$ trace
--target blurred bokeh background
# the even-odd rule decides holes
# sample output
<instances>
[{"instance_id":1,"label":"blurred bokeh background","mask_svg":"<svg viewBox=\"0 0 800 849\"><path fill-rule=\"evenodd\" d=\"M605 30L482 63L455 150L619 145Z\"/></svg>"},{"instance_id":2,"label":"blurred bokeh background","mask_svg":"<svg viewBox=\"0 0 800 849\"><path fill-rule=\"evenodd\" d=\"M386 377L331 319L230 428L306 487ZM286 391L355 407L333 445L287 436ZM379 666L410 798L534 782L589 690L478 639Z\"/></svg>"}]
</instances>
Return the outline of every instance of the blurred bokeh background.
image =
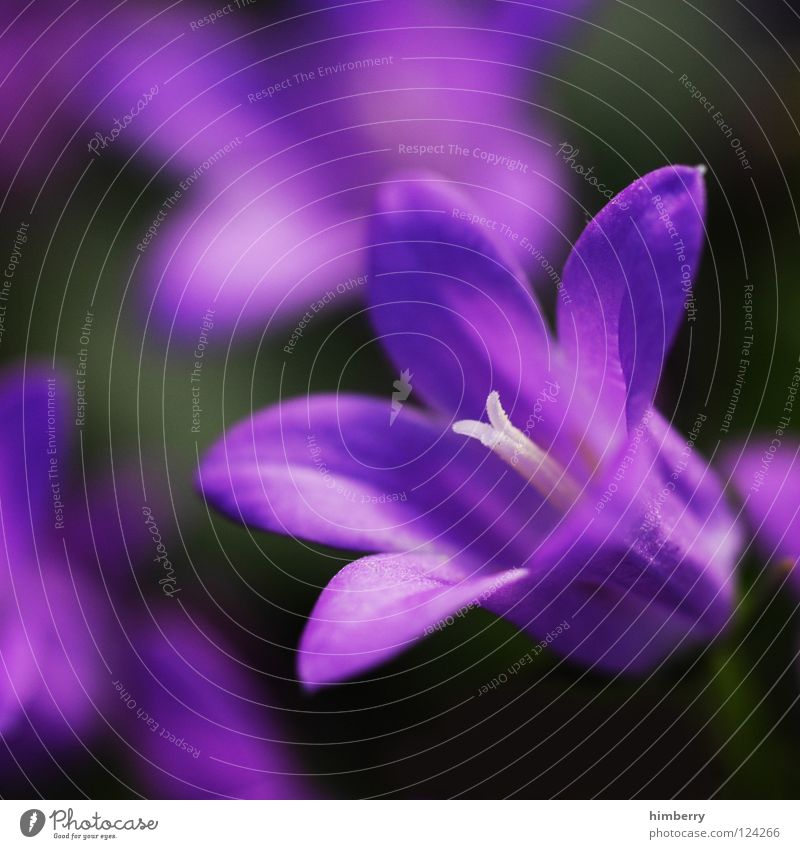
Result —
<instances>
[{"instance_id":1,"label":"blurred bokeh background","mask_svg":"<svg viewBox=\"0 0 800 849\"><path fill-rule=\"evenodd\" d=\"M685 432L701 410L709 416L697 444L713 459L735 440L775 430L800 353L799 226L795 187L800 176L800 18L795 3L589 0L532 4L479 0L426 5L377 0L334 7L301 3L125 2L116 7L80 0L64 9L41 1L4 4L0 24L0 101L4 106L0 259L5 269L0 359L5 369L40 369L60 376L65 422L59 436L68 531L55 545L91 588L92 631L107 663L96 690L86 689L88 720L73 732L37 734L34 714L17 710L4 725L0 791L4 797L102 797L226 795L564 797L793 797L798 791L800 616L781 575L748 549L740 571L738 620L717 644L665 666L645 681L605 678L542 654L503 687L476 700L473 693L530 648L527 636L477 610L364 680L308 696L295 681L295 646L321 588L354 554L253 531L218 516L194 490L198 457L229 426L256 409L309 391L360 391L389 398L396 376L376 348L356 284L314 314L289 354L284 348L314 299L367 271L362 244L376 184L410 168L426 168L462 184L478 208L502 209L559 270L585 223L607 200L576 163L614 193L645 172L672 162L708 165L708 244L695 292L696 320L684 324L660 390L659 406ZM405 154L401 145L476 145L506 152L526 166L515 170L445 153ZM754 344L730 428L721 429L737 379L748 285L753 285ZM152 516L174 571L176 595L166 594L147 515ZM557 293L541 262L520 256L550 313ZM178 742L154 743L163 728L201 751L197 758Z\"/></svg>"}]
</instances>

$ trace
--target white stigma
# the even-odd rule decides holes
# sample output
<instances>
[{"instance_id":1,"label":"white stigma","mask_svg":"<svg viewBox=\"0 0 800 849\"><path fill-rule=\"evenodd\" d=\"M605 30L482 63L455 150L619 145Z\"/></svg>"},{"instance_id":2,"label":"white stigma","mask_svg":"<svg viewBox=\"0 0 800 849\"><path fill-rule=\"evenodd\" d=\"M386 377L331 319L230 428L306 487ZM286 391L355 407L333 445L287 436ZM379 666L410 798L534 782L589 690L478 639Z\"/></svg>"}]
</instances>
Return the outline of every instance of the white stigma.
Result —
<instances>
[{"instance_id":1,"label":"white stigma","mask_svg":"<svg viewBox=\"0 0 800 849\"><path fill-rule=\"evenodd\" d=\"M530 483L548 500L561 509L567 509L579 495L579 488L560 464L544 451L524 433L514 426L500 403L499 394L493 390L487 398L486 409L489 423L466 419L455 422L452 426L454 433L477 439L486 447L493 451Z\"/></svg>"}]
</instances>

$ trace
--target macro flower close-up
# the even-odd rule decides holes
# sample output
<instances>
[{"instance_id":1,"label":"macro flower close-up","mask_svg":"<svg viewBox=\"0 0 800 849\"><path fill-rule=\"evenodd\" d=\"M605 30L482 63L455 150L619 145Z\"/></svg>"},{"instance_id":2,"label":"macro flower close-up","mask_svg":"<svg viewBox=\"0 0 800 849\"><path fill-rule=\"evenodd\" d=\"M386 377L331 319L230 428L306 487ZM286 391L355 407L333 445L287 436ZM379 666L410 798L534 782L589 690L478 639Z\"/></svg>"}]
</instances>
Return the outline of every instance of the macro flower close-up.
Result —
<instances>
[{"instance_id":1,"label":"macro flower close-up","mask_svg":"<svg viewBox=\"0 0 800 849\"><path fill-rule=\"evenodd\" d=\"M0 847L44 839L236 845L411 842L436 833L467 849L490 842L629 847L661 843L796 844L800 740L800 384L798 235L800 14L791 0L639 0L170 0L6 0L0 15L0 405Z\"/></svg>"},{"instance_id":2,"label":"macro flower close-up","mask_svg":"<svg viewBox=\"0 0 800 849\"><path fill-rule=\"evenodd\" d=\"M427 179L386 185L372 231L372 271L367 307L378 337L397 370L406 373L427 409L407 408L387 418L385 401L347 394L310 396L261 412L226 435L200 466L199 484L207 498L228 513L258 527L342 547L382 552L351 563L326 587L300 642L299 675L307 686L340 682L395 654L438 622L476 599L541 640L562 621L569 624L552 649L570 659L612 671L644 673L678 649L713 640L730 619L740 535L716 475L652 405L663 364L690 290L680 268L696 269L704 231L703 169L674 166L646 175L615 197L589 224L568 258L558 299L558 339L554 339L531 291L491 227L464 219L462 197Z\"/></svg>"}]
</instances>

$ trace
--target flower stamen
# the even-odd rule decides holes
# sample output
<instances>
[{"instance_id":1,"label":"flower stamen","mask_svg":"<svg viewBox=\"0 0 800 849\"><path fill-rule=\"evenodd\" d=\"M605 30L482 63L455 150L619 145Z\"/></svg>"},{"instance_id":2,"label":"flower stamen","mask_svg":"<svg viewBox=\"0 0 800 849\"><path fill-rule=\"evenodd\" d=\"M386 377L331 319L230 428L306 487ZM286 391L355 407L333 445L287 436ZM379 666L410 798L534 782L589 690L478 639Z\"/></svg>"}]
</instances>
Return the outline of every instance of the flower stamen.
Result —
<instances>
[{"instance_id":1,"label":"flower stamen","mask_svg":"<svg viewBox=\"0 0 800 849\"><path fill-rule=\"evenodd\" d=\"M513 425L502 406L497 391L492 391L487 398L486 409L489 423L466 419L455 422L452 426L454 433L477 439L507 463L525 479L543 496L560 509L567 509L579 495L580 489L561 465L524 433Z\"/></svg>"}]
</instances>

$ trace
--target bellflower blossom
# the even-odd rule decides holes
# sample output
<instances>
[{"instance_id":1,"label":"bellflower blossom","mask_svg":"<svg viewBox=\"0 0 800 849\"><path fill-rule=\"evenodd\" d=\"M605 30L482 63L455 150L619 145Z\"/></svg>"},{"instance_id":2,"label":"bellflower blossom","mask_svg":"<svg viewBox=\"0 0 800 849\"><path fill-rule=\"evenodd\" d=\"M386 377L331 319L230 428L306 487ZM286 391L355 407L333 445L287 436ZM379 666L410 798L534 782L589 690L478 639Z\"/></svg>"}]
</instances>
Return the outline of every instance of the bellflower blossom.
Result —
<instances>
[{"instance_id":1,"label":"bellflower blossom","mask_svg":"<svg viewBox=\"0 0 800 849\"><path fill-rule=\"evenodd\" d=\"M7 117L2 165L10 177L41 190L76 171L76 159L96 171L127 163L146 174L153 204L137 213L136 255L159 317L194 336L205 312L213 307L217 325L263 328L265 315L304 313L315 299L366 270L364 229L374 186L397 168L421 163L468 187L464 209L504 223L541 247L557 233L566 207L559 187L568 171L553 154L539 102L540 82L563 52L557 45L579 31L591 0L546 0L537 3L359 2L335 6L310 2L278 21L246 7L209 19L207 8L124 3L113 7L90 0L62 9L10 0L9 25L0 39L0 102ZM533 265L539 260L522 250L519 257Z\"/></svg>"},{"instance_id":2,"label":"bellflower blossom","mask_svg":"<svg viewBox=\"0 0 800 849\"><path fill-rule=\"evenodd\" d=\"M204 496L229 516L262 529L370 553L340 571L323 591L301 638L298 675L308 688L347 680L394 656L463 607L478 604L512 621L538 641L559 629L551 649L574 661L611 672L647 673L679 649L704 644L722 632L732 611L732 570L741 540L715 472L651 405L664 361L680 322L703 244L705 196L702 169L675 165L650 173L621 192L590 222L570 253L559 289L556 339L503 242L514 237L459 218L460 197L422 174L385 185L373 225L369 306L377 339L413 391L397 416L389 400L349 394L302 397L262 411L230 430L204 457L198 473Z\"/></svg>"}]
</instances>

